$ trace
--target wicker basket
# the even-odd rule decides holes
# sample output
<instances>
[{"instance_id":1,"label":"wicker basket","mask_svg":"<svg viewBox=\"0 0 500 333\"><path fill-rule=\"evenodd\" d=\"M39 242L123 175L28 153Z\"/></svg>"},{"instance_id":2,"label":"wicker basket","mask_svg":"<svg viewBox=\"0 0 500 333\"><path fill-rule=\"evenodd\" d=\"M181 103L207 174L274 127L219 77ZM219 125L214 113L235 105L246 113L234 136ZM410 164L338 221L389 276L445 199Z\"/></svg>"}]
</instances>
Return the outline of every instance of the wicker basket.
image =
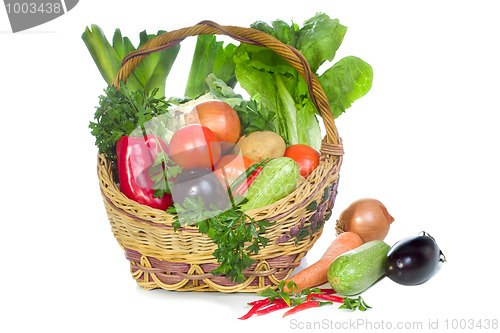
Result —
<instances>
[{"instance_id":1,"label":"wicker basket","mask_svg":"<svg viewBox=\"0 0 500 333\"><path fill-rule=\"evenodd\" d=\"M124 81L142 59L152 52L163 50L179 43L186 37L207 34L215 35L220 34L229 36L240 42L267 47L273 50L289 62L307 82L310 94L324 122L326 134L322 144L320 164L308 178L293 192L285 198L272 204L246 213L256 220L266 219L275 222L264 234L270 241L257 255L250 256L257 262L243 272L247 279L242 283L232 282L226 275L216 276L209 273L219 265L212 255L217 246L206 235L200 234L195 226L182 227L175 231L173 227L173 215L139 204L123 195L113 180L111 163L102 155L98 155L98 174L102 196L113 233L131 265L131 274L141 288L148 289L161 288L167 290L190 291L247 292L259 292L269 287L276 287L281 280L288 278L293 270L321 235L324 222L330 217L336 196L339 170L342 162L343 148L336 129L328 101L315 75L313 75L305 58L294 48L282 43L270 35L253 29L230 26L222 26L210 21L204 21L194 26L165 33L151 40L140 49L126 56L121 69L115 78L114 85L118 86L120 80ZM312 231L296 243L298 231L303 235L305 230Z\"/></svg>"}]
</instances>

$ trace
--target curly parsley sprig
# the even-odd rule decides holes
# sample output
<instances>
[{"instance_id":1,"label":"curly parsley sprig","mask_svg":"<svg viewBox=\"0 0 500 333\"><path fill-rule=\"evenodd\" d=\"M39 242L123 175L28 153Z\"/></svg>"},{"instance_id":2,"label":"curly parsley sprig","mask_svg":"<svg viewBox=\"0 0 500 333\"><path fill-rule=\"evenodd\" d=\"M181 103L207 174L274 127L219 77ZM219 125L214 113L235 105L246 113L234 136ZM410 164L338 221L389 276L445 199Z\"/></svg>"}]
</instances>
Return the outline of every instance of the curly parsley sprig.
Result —
<instances>
[{"instance_id":1,"label":"curly parsley sprig","mask_svg":"<svg viewBox=\"0 0 500 333\"><path fill-rule=\"evenodd\" d=\"M261 247L264 248L267 244L269 240L260 234L266 233L266 227L270 226L274 223L266 220L256 221L240 209L240 205L235 205L233 201L227 210L218 210L214 205L210 209L206 209L202 199L195 200L189 198L184 201L182 205L176 203L166 211L169 213L176 213L175 220L173 224L176 231L180 226L195 224L198 228L200 233L205 234L217 245L217 249L212 253L220 265L210 273L217 276L224 274L233 281L242 283L245 279L243 271L257 261L249 256L252 254L258 254ZM251 243L248 247L245 243Z\"/></svg>"},{"instance_id":2,"label":"curly parsley sprig","mask_svg":"<svg viewBox=\"0 0 500 333\"><path fill-rule=\"evenodd\" d=\"M122 136L131 134L136 128L141 128L148 121L155 117L168 112L169 102L163 97L157 98L158 88L147 94L140 90L132 91L122 84L120 91L113 86L109 86L104 90L104 94L99 96L99 105L96 109L94 116L95 121L91 121L89 125L92 134L96 139L95 143L98 147L101 154L105 154L112 161L116 160L116 143Z\"/></svg>"}]
</instances>

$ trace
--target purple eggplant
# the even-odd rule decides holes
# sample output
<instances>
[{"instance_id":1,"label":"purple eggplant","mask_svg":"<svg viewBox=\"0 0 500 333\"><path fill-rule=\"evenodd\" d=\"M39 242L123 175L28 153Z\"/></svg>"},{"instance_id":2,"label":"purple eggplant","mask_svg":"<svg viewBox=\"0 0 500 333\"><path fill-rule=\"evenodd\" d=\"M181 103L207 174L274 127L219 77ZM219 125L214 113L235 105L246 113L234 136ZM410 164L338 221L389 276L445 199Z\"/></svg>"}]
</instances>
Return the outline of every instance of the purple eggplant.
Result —
<instances>
[{"instance_id":1,"label":"purple eggplant","mask_svg":"<svg viewBox=\"0 0 500 333\"><path fill-rule=\"evenodd\" d=\"M445 256L438 246L435 240L424 231L421 235L401 240L394 245L389 251L385 265L385 275L395 282L404 285L417 285L423 283L432 277L437 271L441 263L446 261Z\"/></svg>"}]
</instances>

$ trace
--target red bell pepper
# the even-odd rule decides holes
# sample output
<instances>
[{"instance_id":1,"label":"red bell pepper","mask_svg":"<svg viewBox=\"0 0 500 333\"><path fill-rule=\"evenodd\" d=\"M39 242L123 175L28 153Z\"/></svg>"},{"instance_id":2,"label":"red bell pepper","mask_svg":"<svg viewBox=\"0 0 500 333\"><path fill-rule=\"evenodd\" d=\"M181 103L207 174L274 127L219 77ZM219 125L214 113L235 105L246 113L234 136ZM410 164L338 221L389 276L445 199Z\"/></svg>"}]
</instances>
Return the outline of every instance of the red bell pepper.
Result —
<instances>
[{"instance_id":1,"label":"red bell pepper","mask_svg":"<svg viewBox=\"0 0 500 333\"><path fill-rule=\"evenodd\" d=\"M167 152L168 147L162 139L149 134L145 137L136 137L124 136L119 139L116 146L117 156L117 166L121 192L125 194L130 199L142 204L161 210L166 210L172 203L172 199L170 194L165 194L162 198L154 197L153 182L149 174L150 169L156 158L157 153L161 151L160 147L157 147L157 138L164 152Z\"/></svg>"}]
</instances>

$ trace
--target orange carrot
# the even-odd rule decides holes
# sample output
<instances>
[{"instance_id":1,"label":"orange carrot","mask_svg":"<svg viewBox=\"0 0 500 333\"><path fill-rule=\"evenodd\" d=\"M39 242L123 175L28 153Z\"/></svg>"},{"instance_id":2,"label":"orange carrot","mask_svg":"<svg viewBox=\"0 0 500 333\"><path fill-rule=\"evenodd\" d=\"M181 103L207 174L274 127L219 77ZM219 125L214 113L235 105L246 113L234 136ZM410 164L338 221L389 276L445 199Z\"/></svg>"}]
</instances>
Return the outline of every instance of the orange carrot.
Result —
<instances>
[{"instance_id":1,"label":"orange carrot","mask_svg":"<svg viewBox=\"0 0 500 333\"><path fill-rule=\"evenodd\" d=\"M358 247L363 244L362 239L356 234L352 232L344 232L335 238L322 257L315 263L296 274L287 280L284 288L287 292L288 290L286 286L291 279L297 285L300 292L307 287L313 288L328 281L327 274L331 263L340 255Z\"/></svg>"}]
</instances>

